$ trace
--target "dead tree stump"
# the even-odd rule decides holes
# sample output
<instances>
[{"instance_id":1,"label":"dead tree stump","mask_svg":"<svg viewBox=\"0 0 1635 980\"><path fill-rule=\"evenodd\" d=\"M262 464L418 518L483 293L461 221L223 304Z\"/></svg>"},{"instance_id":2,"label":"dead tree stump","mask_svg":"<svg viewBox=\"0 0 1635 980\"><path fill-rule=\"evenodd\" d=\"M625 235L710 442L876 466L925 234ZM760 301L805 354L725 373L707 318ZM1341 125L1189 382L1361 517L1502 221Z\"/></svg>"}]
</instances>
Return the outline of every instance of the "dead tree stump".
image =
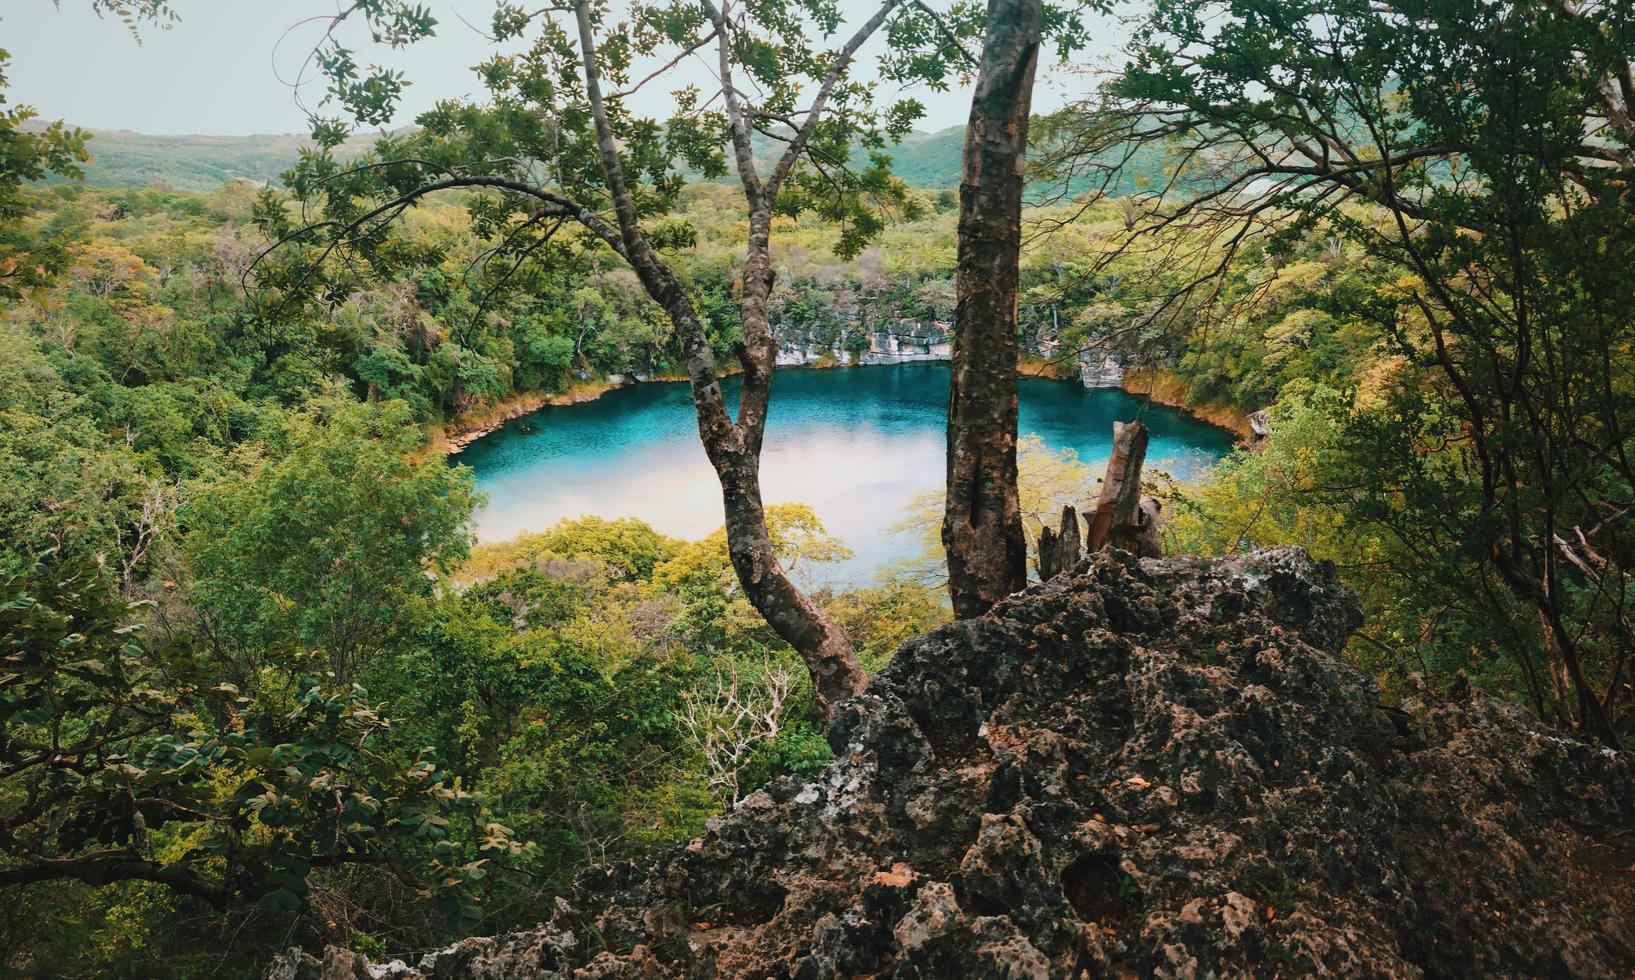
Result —
<instances>
[{"instance_id":1,"label":"dead tree stump","mask_svg":"<svg viewBox=\"0 0 1635 980\"><path fill-rule=\"evenodd\" d=\"M1161 549L1157 533L1157 520L1161 506L1155 499L1141 495L1141 474L1149 437L1144 423L1136 421L1128 423L1115 422L1113 445L1096 510L1088 520L1087 550L1092 552L1106 548L1119 548L1143 557L1161 557Z\"/></svg>"},{"instance_id":2,"label":"dead tree stump","mask_svg":"<svg viewBox=\"0 0 1635 980\"><path fill-rule=\"evenodd\" d=\"M1038 569L1041 582L1071 568L1078 562L1082 550L1078 516L1074 507L1068 505L1063 507L1059 531L1045 524L1041 531L1039 541Z\"/></svg>"}]
</instances>

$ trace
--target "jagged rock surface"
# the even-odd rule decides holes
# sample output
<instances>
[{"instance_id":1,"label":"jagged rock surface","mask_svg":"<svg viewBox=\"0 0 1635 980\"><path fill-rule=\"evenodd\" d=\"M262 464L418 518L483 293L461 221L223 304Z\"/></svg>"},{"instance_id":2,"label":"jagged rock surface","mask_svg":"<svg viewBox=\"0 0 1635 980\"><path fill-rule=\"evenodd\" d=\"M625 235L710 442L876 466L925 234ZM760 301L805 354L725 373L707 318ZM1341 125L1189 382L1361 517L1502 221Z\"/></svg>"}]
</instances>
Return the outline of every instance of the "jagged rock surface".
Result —
<instances>
[{"instance_id":1,"label":"jagged rock surface","mask_svg":"<svg viewBox=\"0 0 1635 980\"><path fill-rule=\"evenodd\" d=\"M1382 709L1374 682L1336 655L1360 617L1357 598L1299 550L1274 550L1228 560L1141 561L1107 552L1000 605L986 618L951 625L906 643L866 693L843 709L829 731L838 756L815 783L776 782L713 822L707 835L651 861L591 869L548 923L528 932L465 941L413 964L371 965L333 948L321 959L293 952L271 968L268 977L1011 977L1277 975L1631 975L1635 961L1635 786L1628 757L1542 733L1518 710L1484 697Z\"/></svg>"}]
</instances>

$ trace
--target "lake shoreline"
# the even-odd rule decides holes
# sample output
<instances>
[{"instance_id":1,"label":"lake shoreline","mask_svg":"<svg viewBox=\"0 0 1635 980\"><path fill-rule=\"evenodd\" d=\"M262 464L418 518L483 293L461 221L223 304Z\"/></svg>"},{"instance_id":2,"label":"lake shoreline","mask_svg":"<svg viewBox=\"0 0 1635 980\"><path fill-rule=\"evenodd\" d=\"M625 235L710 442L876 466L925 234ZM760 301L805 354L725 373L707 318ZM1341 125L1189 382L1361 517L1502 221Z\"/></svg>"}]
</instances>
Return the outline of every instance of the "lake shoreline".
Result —
<instances>
[{"instance_id":1,"label":"lake shoreline","mask_svg":"<svg viewBox=\"0 0 1635 980\"><path fill-rule=\"evenodd\" d=\"M1154 403L1176 409L1198 420L1233 433L1240 447L1247 447L1254 437L1247 412L1234 406L1190 401L1185 396L1185 382L1169 368L1131 368L1125 374L1122 385L1124 391Z\"/></svg>"},{"instance_id":2,"label":"lake shoreline","mask_svg":"<svg viewBox=\"0 0 1635 980\"><path fill-rule=\"evenodd\" d=\"M639 380L612 381L607 379L577 381L564 391L552 393L533 391L515 393L498 402L460 414L455 420L431 430L430 450L455 457L480 440L503 428L506 424L549 407L559 407L595 401L612 390L643 384L687 382L684 374L662 374ZM1170 370L1134 368L1127 372L1120 388L1127 393L1162 406L1173 408L1199 421L1232 433L1241 447L1252 437L1247 413L1235 407L1189 403L1183 396L1184 383ZM1078 374L1062 371L1057 363L1043 358L1024 356L1019 364L1018 378L1042 378L1055 381L1078 383ZM820 371L897 366L893 364L862 365L821 360L812 364L782 366L780 371ZM740 372L724 371L719 376L728 378Z\"/></svg>"},{"instance_id":3,"label":"lake shoreline","mask_svg":"<svg viewBox=\"0 0 1635 980\"><path fill-rule=\"evenodd\" d=\"M486 503L474 516L473 530L480 542L502 541L587 514L611 520L638 516L661 534L684 540L699 540L721 526L720 482L699 444L689 391L684 384L640 383L618 386L602 382L567 394L583 402L570 410L541 413L505 426L449 463L470 467ZM939 493L946 473L946 403L950 369L947 363L904 363L879 371L792 370L778 376L776 410L769 422L760 468L765 501L810 507L830 534L848 543L853 555L820 571L826 581L860 585L889 563L917 557L923 541L898 526L920 496ZM1110 451L1115 422L1143 417L1149 428L1148 462L1157 470L1189 482L1233 449L1232 432L1111 386L1095 388L1043 379L1031 370L1019 386L1019 424L1039 465L1049 472L1057 458L1083 460L1082 478L1091 476ZM732 403L738 385L727 380L724 395ZM595 390L615 388L606 398L590 398ZM510 408L521 412L533 399Z\"/></svg>"},{"instance_id":4,"label":"lake shoreline","mask_svg":"<svg viewBox=\"0 0 1635 980\"><path fill-rule=\"evenodd\" d=\"M483 408L463 413L453 421L432 429L431 448L450 456L458 455L474 443L502 428L510 422L548 407L559 407L595 401L611 390L635 384L685 382L685 375L661 375L652 377L643 382L626 381L617 383L605 379L577 382L563 392L548 393L537 391L518 392Z\"/></svg>"}]
</instances>

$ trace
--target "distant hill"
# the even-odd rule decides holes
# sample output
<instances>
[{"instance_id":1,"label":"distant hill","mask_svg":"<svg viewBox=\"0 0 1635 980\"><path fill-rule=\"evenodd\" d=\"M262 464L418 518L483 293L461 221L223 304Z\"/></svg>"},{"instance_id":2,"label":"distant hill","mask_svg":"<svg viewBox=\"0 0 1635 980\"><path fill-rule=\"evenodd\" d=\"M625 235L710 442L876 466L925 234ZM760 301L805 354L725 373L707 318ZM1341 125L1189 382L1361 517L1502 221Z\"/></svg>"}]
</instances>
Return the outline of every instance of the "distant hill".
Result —
<instances>
[{"instance_id":1,"label":"distant hill","mask_svg":"<svg viewBox=\"0 0 1635 980\"><path fill-rule=\"evenodd\" d=\"M181 190L210 190L231 178L276 182L281 173L292 165L301 149L312 144L305 135L287 134L236 136L188 135L152 135L123 130L92 130L89 146L94 156L85 183L99 187L138 187L164 185ZM890 150L898 172L912 187L937 189L957 187L964 128L953 127L933 133L911 133L902 144ZM768 140L764 152L773 153L776 147Z\"/></svg>"},{"instance_id":2,"label":"distant hill","mask_svg":"<svg viewBox=\"0 0 1635 980\"><path fill-rule=\"evenodd\" d=\"M887 150L893 159L895 173L912 187L933 189L958 187L965 130L963 126L955 126L931 133L914 132L907 135L902 143Z\"/></svg>"},{"instance_id":3,"label":"distant hill","mask_svg":"<svg viewBox=\"0 0 1635 980\"><path fill-rule=\"evenodd\" d=\"M159 136L120 130L87 130L92 137L88 145L95 158L86 171L86 184L101 187L137 187L164 185L181 190L211 190L230 178L243 178L259 182L276 181L278 175L293 164L301 148L311 145L308 137L296 135L211 136L207 135Z\"/></svg>"},{"instance_id":4,"label":"distant hill","mask_svg":"<svg viewBox=\"0 0 1635 980\"><path fill-rule=\"evenodd\" d=\"M140 187L163 185L180 190L210 190L233 178L276 183L280 174L293 164L300 150L312 144L305 135L287 134L238 136L185 135L179 136L151 135L122 130L88 130L94 161L87 169L86 184L99 187ZM930 133L914 132L905 137L902 143L889 148L898 175L910 186L923 189L950 189L958 187L964 128L956 126ZM1114 192L1150 185L1158 180L1164 165L1161 152L1148 148L1138 154ZM756 153L770 160L781 147L774 139L758 137ZM349 146L355 152L362 152L374 136L357 137Z\"/></svg>"}]
</instances>

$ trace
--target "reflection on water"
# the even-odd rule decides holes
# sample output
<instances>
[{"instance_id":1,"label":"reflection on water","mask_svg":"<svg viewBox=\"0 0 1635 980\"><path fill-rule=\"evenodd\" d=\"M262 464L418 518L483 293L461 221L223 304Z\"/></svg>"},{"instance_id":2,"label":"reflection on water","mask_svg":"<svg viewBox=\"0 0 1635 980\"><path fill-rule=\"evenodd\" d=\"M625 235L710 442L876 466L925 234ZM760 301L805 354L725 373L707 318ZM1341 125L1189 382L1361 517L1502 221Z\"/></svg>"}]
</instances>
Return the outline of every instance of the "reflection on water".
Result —
<instances>
[{"instance_id":1,"label":"reflection on water","mask_svg":"<svg viewBox=\"0 0 1635 980\"><path fill-rule=\"evenodd\" d=\"M693 540L722 524L720 490L699 441L685 384L647 384L610 392L595 402L544 410L514 422L472 446L456 460L472 467L489 502L476 516L479 541L502 540L576 516L640 517L665 534ZM916 494L942 487L948 371L946 364L911 364L840 370L785 370L777 374L762 464L763 491L766 502L805 502L857 555L824 576L836 584L866 581L877 567L918 549L911 535L890 532ZM1110 447L1112 421L1142 417L1151 431L1147 466L1187 479L1230 449L1232 437L1224 431L1113 389L1086 390L1075 384L1028 378L1021 382L1021 431L1038 434L1051 449L1073 448L1087 463L1102 461Z\"/></svg>"}]
</instances>

